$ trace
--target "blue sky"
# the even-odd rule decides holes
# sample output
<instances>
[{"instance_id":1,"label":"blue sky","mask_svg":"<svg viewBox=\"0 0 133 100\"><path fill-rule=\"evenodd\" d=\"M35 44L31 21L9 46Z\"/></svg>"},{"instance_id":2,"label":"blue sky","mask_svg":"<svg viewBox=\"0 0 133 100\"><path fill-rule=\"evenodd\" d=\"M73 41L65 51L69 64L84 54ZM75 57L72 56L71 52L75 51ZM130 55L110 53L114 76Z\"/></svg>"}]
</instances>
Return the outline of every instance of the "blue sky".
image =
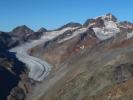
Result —
<instances>
[{"instance_id":1,"label":"blue sky","mask_svg":"<svg viewBox=\"0 0 133 100\"><path fill-rule=\"evenodd\" d=\"M26 25L34 30L36 30L40 28L40 27L44 27L48 29L54 29L59 27L60 26L69 22L76 22L83 23L89 18L90 18L102 15L107 13L111 13L118 17L121 20L127 20L133 22L133 12L132 14L133 8L133 0L0 0L0 30L3 31L9 31L13 29L15 27L19 25Z\"/></svg>"}]
</instances>

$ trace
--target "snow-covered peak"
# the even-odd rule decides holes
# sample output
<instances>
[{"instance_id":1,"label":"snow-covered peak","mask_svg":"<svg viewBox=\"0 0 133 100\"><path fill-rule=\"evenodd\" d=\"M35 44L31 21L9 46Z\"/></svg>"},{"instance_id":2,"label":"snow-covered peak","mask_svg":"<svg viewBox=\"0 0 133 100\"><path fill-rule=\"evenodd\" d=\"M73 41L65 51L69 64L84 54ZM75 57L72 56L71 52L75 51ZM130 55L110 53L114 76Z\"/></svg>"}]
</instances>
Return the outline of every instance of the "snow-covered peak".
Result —
<instances>
[{"instance_id":1,"label":"snow-covered peak","mask_svg":"<svg viewBox=\"0 0 133 100\"><path fill-rule=\"evenodd\" d=\"M104 15L96 17L96 18L89 19L82 25L85 27L89 27L98 28L96 27L100 28L105 27L106 23L110 22L115 23L117 22L117 18L113 15L109 13L109 14Z\"/></svg>"},{"instance_id":2,"label":"snow-covered peak","mask_svg":"<svg viewBox=\"0 0 133 100\"><path fill-rule=\"evenodd\" d=\"M105 40L114 36L118 33L120 32L120 30L117 25L117 23L111 20L104 20L104 25L106 25L102 28L98 28L100 27L93 28L94 31L97 37L101 40Z\"/></svg>"},{"instance_id":3,"label":"snow-covered peak","mask_svg":"<svg viewBox=\"0 0 133 100\"><path fill-rule=\"evenodd\" d=\"M99 19L99 18L105 21L111 21L116 22L117 20L117 19L113 14L109 13L101 16L99 16L93 19Z\"/></svg>"}]
</instances>

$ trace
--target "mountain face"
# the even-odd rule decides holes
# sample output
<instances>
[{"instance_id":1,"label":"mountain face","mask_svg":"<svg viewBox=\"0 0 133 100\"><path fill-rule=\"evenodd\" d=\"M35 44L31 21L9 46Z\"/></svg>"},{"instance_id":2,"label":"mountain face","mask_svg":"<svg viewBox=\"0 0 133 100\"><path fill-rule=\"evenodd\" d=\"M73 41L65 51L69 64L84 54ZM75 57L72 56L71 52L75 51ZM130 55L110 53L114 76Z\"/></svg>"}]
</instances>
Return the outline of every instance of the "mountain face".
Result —
<instances>
[{"instance_id":1,"label":"mountain face","mask_svg":"<svg viewBox=\"0 0 133 100\"><path fill-rule=\"evenodd\" d=\"M11 35L21 40L20 42L24 42L27 41L27 37L32 34L34 33L31 29L24 25L23 26L19 26L12 30L11 34L13 34Z\"/></svg>"},{"instance_id":2,"label":"mountain face","mask_svg":"<svg viewBox=\"0 0 133 100\"><path fill-rule=\"evenodd\" d=\"M57 66L61 63L62 63L71 56L72 56L78 53L83 49L87 48L91 48L95 45L101 41L104 41L114 37L118 39L113 40L115 41L114 42L124 41L123 40L129 37L132 37L132 32L133 30L132 23L124 22L117 22L117 18L113 15L111 14L107 14L103 16L102 16L92 19L87 20L83 26L81 28L81 25L74 28L67 29L70 27L69 24L65 25L65 26L62 30L68 29L60 35L52 40L48 41L44 44L42 44L28 51L31 53L29 54L38 57L39 57L42 59L44 59L53 64L56 66ZM57 33L60 32L58 29Z\"/></svg>"},{"instance_id":3,"label":"mountain face","mask_svg":"<svg viewBox=\"0 0 133 100\"><path fill-rule=\"evenodd\" d=\"M15 28L10 32L11 36L19 40L20 44L22 44L22 43L37 39L38 39L46 32L48 31L44 28L42 28L36 32L35 32L28 27L24 25L20 26L19 26Z\"/></svg>"},{"instance_id":4,"label":"mountain face","mask_svg":"<svg viewBox=\"0 0 133 100\"><path fill-rule=\"evenodd\" d=\"M27 36L25 40L27 41L39 39L44 33L45 32L34 32L34 33L28 36Z\"/></svg>"},{"instance_id":5,"label":"mountain face","mask_svg":"<svg viewBox=\"0 0 133 100\"><path fill-rule=\"evenodd\" d=\"M0 100L24 100L25 97L29 90L30 82L27 74L28 70L26 69L26 65L20 61L18 59L15 54L15 53L7 51L9 50L9 49L14 47L18 45L19 45L19 41L11 36L10 33L2 32L0 32Z\"/></svg>"},{"instance_id":6,"label":"mountain face","mask_svg":"<svg viewBox=\"0 0 133 100\"><path fill-rule=\"evenodd\" d=\"M14 29L10 32L2 32L1 30L0 35L0 41L3 45L5 48L9 49L24 43L26 42L30 42L30 41L38 39L44 34L46 34L44 33L48 30L41 29L40 31L35 32L31 30L31 29L24 25L23 26L19 26Z\"/></svg>"},{"instance_id":7,"label":"mountain face","mask_svg":"<svg viewBox=\"0 0 133 100\"><path fill-rule=\"evenodd\" d=\"M133 61L132 57L133 51L133 24L127 21L119 22L115 16L111 14L105 14L107 15L97 17L92 19L88 19L83 25L72 27L67 26L67 25L59 30L56 30L48 34L62 33L60 35L48 41L33 48L28 51L31 56L37 57L48 62L54 66L52 72L53 78L50 80L58 80L51 86L48 90L48 92L44 92L38 99L39 100L93 100L132 100L133 96L131 93L132 89L133 75ZM44 91L42 90L41 94Z\"/></svg>"},{"instance_id":8,"label":"mountain face","mask_svg":"<svg viewBox=\"0 0 133 100\"><path fill-rule=\"evenodd\" d=\"M52 64L54 64L54 66L60 66L58 65L69 58L69 57L74 55L78 53L83 49L86 47L91 47L99 41L99 40L96 36L94 32L91 28L90 28L86 30L78 29L74 30L70 30L66 31L57 37L52 40L48 41L44 44L37 46L37 47L30 50L29 51L31 55L33 54L34 56L38 55L42 58L40 59L44 59L48 61ZM83 34L80 34L76 36L74 35L78 33L78 32Z\"/></svg>"}]
</instances>

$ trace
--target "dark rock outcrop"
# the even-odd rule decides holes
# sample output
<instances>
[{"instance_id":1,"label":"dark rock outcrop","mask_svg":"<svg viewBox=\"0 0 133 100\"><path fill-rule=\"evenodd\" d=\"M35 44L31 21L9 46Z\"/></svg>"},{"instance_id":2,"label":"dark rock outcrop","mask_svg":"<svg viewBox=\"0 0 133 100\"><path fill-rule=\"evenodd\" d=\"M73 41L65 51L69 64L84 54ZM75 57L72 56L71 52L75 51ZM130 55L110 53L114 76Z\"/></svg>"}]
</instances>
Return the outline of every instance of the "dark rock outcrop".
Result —
<instances>
[{"instance_id":1,"label":"dark rock outcrop","mask_svg":"<svg viewBox=\"0 0 133 100\"><path fill-rule=\"evenodd\" d=\"M5 48L1 47L1 44L0 47L0 100L7 100L7 96L8 96L13 88L16 87L21 79L20 76L22 73L26 71L25 65L16 58L15 54L7 51L6 50Z\"/></svg>"},{"instance_id":2,"label":"dark rock outcrop","mask_svg":"<svg viewBox=\"0 0 133 100\"><path fill-rule=\"evenodd\" d=\"M9 39L11 38L10 37L9 34L1 33L3 35L0 35L1 40L0 41L0 100L24 100L23 98L25 97L26 93L24 92L25 90L25 88L20 87L23 85L17 85L23 81L22 83L26 84L29 83L30 85L30 82L25 82L26 80L21 76L22 74L26 76L28 80L28 75L26 73L29 71L26 68L25 64L24 64L17 59L15 55L16 54L8 51L6 50L10 48L11 47L13 46L11 45L7 45L9 44L13 41ZM15 95L13 96L18 98L9 99L6 97L13 97L10 95Z\"/></svg>"},{"instance_id":3,"label":"dark rock outcrop","mask_svg":"<svg viewBox=\"0 0 133 100\"><path fill-rule=\"evenodd\" d=\"M43 34L42 32L34 32L34 33L26 37L26 39L27 41L39 39Z\"/></svg>"},{"instance_id":4,"label":"dark rock outcrop","mask_svg":"<svg viewBox=\"0 0 133 100\"><path fill-rule=\"evenodd\" d=\"M14 39L13 38L9 33L4 32L0 32L0 41L1 47L3 47L7 49L11 48L19 44L18 40Z\"/></svg>"},{"instance_id":5,"label":"dark rock outcrop","mask_svg":"<svg viewBox=\"0 0 133 100\"><path fill-rule=\"evenodd\" d=\"M104 21L100 18L96 18L98 19L88 19L83 25L84 27L88 27L90 25L92 27L104 27Z\"/></svg>"},{"instance_id":6,"label":"dark rock outcrop","mask_svg":"<svg viewBox=\"0 0 133 100\"><path fill-rule=\"evenodd\" d=\"M125 82L127 80L132 77L133 77L133 64L129 63L124 63L126 64L122 64L118 66L117 66L114 72L114 75L117 83Z\"/></svg>"}]
</instances>

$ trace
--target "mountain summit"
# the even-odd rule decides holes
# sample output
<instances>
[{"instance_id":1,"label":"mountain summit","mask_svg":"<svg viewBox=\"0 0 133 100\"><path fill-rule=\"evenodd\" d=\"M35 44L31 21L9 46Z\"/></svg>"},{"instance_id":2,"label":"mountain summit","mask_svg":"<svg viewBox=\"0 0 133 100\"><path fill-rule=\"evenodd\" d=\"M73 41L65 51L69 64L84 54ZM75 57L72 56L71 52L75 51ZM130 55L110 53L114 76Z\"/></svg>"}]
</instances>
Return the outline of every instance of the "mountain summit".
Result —
<instances>
[{"instance_id":1,"label":"mountain summit","mask_svg":"<svg viewBox=\"0 0 133 100\"><path fill-rule=\"evenodd\" d=\"M36 32L44 33L42 32L48 32L46 31L48 30L43 27L42 27Z\"/></svg>"},{"instance_id":2,"label":"mountain summit","mask_svg":"<svg viewBox=\"0 0 133 100\"><path fill-rule=\"evenodd\" d=\"M12 34L15 36L21 36L22 35L23 36L27 34L33 33L34 31L30 29L30 28L25 25L21 25L23 26L19 26L15 28L12 30Z\"/></svg>"},{"instance_id":3,"label":"mountain summit","mask_svg":"<svg viewBox=\"0 0 133 100\"><path fill-rule=\"evenodd\" d=\"M34 31L30 29L30 28L25 25L21 25L23 26L19 26L13 29L11 33L11 35L19 39L21 43L22 42L25 42L27 37L32 34L34 33Z\"/></svg>"}]
</instances>

